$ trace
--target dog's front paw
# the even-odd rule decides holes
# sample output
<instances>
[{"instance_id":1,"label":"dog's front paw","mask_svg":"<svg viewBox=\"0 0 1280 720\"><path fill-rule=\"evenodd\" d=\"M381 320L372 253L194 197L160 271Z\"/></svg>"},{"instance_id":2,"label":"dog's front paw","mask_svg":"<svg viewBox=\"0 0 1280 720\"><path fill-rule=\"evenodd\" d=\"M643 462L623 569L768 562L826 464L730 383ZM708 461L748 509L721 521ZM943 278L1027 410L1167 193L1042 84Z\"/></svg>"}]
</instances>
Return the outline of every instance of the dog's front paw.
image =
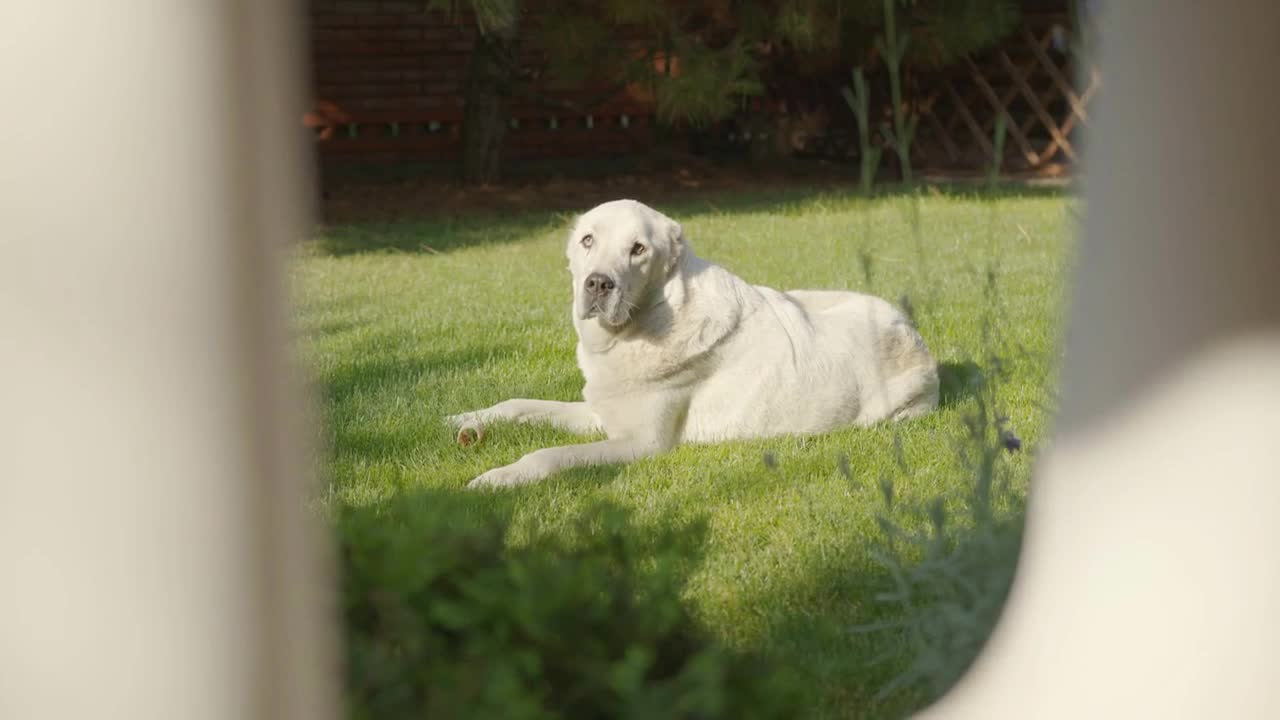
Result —
<instances>
[{"instance_id":1,"label":"dog's front paw","mask_svg":"<svg viewBox=\"0 0 1280 720\"><path fill-rule=\"evenodd\" d=\"M539 478L536 473L531 472L527 467L518 462L510 465L492 469L473 479L468 485L468 489L482 489L512 487L527 484L535 481Z\"/></svg>"},{"instance_id":2,"label":"dog's front paw","mask_svg":"<svg viewBox=\"0 0 1280 720\"><path fill-rule=\"evenodd\" d=\"M467 488L472 490L487 489L491 489L514 486L518 483L510 473L504 472L506 468L497 468L486 472L475 478L468 483Z\"/></svg>"},{"instance_id":3,"label":"dog's front paw","mask_svg":"<svg viewBox=\"0 0 1280 720\"><path fill-rule=\"evenodd\" d=\"M465 413L457 415L452 415L445 418L448 425L456 430L456 442L463 447L477 444L483 439L485 431L484 424L478 419L474 413Z\"/></svg>"}]
</instances>

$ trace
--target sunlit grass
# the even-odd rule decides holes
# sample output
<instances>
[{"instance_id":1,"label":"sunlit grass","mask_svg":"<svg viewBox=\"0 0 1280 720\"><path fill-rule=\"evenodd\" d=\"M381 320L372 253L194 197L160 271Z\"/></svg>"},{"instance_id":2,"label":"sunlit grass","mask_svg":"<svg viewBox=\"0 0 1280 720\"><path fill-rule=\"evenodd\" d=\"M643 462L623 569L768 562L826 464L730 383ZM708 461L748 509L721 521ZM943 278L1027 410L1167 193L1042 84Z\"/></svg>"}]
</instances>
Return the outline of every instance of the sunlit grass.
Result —
<instances>
[{"instance_id":1,"label":"sunlit grass","mask_svg":"<svg viewBox=\"0 0 1280 720\"><path fill-rule=\"evenodd\" d=\"M473 512L510 514L517 534L549 528L600 498L612 499L645 520L706 518L711 532L685 598L707 628L733 646L759 649L807 677L817 717L891 717L920 699L908 693L876 706L871 699L897 670L890 664L869 665L895 637L850 633L850 627L879 619L887 609L872 598L887 586L883 570L870 556L881 510L880 477L893 476L896 495L905 505L959 492L972 477L955 450L967 437L963 418L974 410L962 379L999 357L1009 375L1000 386L1000 411L1023 440L1024 450L1001 459L1021 488L1044 431L1057 357L1058 315L1068 254L1066 197L1053 194L926 194L869 200L797 191L784 198L728 196L660 208L681 221L696 251L755 283L780 288L843 288L875 293L896 302L907 297L929 347L945 368L944 408L928 417L898 426L846 430L816 437L682 447L663 457L619 467L576 470L529 488L472 495ZM461 489L470 478L540 447L573 442L570 435L546 427L498 426L475 448L458 447L441 417L515 397L579 400L581 387L568 308L570 289L562 250L568 219L552 212L328 228L300 254L291 271L302 357L315 378L323 416L329 505L374 505L394 494ZM918 229L912 229L912 202L918 202ZM997 301L989 290L989 277L998 285Z\"/></svg>"}]
</instances>

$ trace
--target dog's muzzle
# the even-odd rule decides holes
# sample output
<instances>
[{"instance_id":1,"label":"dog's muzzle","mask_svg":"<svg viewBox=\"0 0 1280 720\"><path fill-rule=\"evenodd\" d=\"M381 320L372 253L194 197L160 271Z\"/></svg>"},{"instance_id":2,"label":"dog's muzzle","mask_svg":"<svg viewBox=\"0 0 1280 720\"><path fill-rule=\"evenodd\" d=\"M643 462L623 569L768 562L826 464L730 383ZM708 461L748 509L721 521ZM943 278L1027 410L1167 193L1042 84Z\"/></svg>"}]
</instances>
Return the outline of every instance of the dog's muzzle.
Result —
<instances>
[{"instance_id":1,"label":"dog's muzzle","mask_svg":"<svg viewBox=\"0 0 1280 720\"><path fill-rule=\"evenodd\" d=\"M616 282L608 276L602 273L596 273L589 274L584 283L584 289L588 297L593 298L602 298L617 289Z\"/></svg>"},{"instance_id":2,"label":"dog's muzzle","mask_svg":"<svg viewBox=\"0 0 1280 720\"><path fill-rule=\"evenodd\" d=\"M599 315L607 324L614 325L619 324L620 318L616 317L621 305L620 291L616 281L606 274L597 272L589 275L583 283L583 301L585 312L584 318L590 318Z\"/></svg>"}]
</instances>

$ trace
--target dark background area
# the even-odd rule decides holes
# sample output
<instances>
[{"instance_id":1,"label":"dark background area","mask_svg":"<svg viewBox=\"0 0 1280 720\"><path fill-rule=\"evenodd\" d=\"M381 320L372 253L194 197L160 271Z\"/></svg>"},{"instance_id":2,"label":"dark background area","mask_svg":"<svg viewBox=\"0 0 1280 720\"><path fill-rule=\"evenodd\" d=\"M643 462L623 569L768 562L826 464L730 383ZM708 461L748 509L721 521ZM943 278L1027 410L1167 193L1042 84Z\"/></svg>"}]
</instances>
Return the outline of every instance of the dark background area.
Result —
<instances>
[{"instance_id":1,"label":"dark background area","mask_svg":"<svg viewBox=\"0 0 1280 720\"><path fill-rule=\"evenodd\" d=\"M784 39L756 43L748 51L758 89L735 98L730 111L696 117L663 117L653 80L618 78L603 62L597 72L566 71L543 46L571 31L599 34L601 27L575 27L568 16L578 3L525 2L505 51L511 74L497 87L475 87L486 70L476 57L491 51L471 3L394 0L313 0L309 5L313 102L307 121L317 136L316 153L327 198L340 215L389 188L420 203L483 202L484 193L461 193L458 181L470 186L561 183L560 194L574 196L584 190L573 183L611 178L620 184L652 182L672 189L732 185L736 177L757 180L856 181L861 154L854 112L842 96L855 66L865 68L871 92L872 144L880 146L877 181L901 179L900 162L892 151L892 106L880 42L884 30L873 25L845 30L840 45L809 52ZM974 51L907 54L902 71L902 104L918 124L910 154L915 171L950 178L983 175L995 164L1008 176L1056 177L1069 176L1098 77L1077 67L1076 16L1066 0L974 1L970 23L981 29L988 5L1009 13L996 40L962 37L953 46ZM707 3L707 17L680 15L681 32L716 51L744 31L734 2ZM491 173L467 173L467 128L482 124L467 112L467 98L479 92L499 95L486 123L502 122L489 154ZM918 46L948 41L918 6L904 5L901 21ZM614 44L644 47L644 29L618 22L607 26ZM992 141L1001 115L1008 131L999 158ZM874 19L877 3L871 1L863 14ZM730 13L721 18L713 14L720 4ZM680 57L672 52L676 75Z\"/></svg>"}]
</instances>

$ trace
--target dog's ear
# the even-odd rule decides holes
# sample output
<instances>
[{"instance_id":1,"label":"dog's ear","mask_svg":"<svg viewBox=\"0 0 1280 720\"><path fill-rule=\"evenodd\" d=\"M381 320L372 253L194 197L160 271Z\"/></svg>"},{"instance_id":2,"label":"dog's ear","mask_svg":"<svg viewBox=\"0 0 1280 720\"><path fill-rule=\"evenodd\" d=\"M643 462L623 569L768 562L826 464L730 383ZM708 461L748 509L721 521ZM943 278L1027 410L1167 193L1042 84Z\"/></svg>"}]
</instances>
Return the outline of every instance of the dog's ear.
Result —
<instances>
[{"instance_id":1,"label":"dog's ear","mask_svg":"<svg viewBox=\"0 0 1280 720\"><path fill-rule=\"evenodd\" d=\"M666 225L666 230L668 238L668 248L666 270L668 274L677 267L687 247L687 242L681 224L665 216L661 216Z\"/></svg>"}]
</instances>

